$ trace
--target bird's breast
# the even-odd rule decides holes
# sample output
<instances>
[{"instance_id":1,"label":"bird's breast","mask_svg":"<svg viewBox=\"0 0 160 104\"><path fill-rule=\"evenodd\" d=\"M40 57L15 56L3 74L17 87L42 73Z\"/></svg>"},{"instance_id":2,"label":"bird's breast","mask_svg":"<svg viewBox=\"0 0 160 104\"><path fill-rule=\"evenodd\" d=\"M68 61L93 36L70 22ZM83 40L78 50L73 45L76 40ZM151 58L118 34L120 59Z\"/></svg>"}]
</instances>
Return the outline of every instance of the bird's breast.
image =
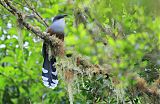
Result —
<instances>
[{"instance_id":1,"label":"bird's breast","mask_svg":"<svg viewBox=\"0 0 160 104\"><path fill-rule=\"evenodd\" d=\"M63 33L64 32L65 24L65 23L64 19L59 19L61 20L58 20L52 23L53 24L49 27L54 31L56 32Z\"/></svg>"}]
</instances>

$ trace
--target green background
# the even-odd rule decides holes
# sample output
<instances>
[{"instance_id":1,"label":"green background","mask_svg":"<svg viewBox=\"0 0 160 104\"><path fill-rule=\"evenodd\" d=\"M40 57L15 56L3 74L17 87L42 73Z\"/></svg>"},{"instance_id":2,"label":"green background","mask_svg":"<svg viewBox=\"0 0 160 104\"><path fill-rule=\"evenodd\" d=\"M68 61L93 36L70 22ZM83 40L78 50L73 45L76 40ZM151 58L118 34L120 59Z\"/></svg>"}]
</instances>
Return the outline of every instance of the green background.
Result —
<instances>
[{"instance_id":1,"label":"green background","mask_svg":"<svg viewBox=\"0 0 160 104\"><path fill-rule=\"evenodd\" d=\"M74 104L118 104L131 102L134 104L145 104L149 103L154 104L158 104L159 98L154 96L149 96L142 91L133 92L134 86L136 82L132 77L142 77L147 82L147 87L152 86L157 87L157 92L160 96L160 89L153 83L159 78L160 70L160 10L160 0L74 0L76 1L68 0L26 0L43 18L48 24L52 23L51 18L59 14L69 14L66 18L65 41L65 45L66 53L71 53L77 56L80 55L93 64L98 64L110 71L110 76L107 80L103 75L99 74L95 75L91 74L87 75L76 75L73 81L69 83L65 80L63 72L59 69L59 85L54 89L49 89L42 85L41 72L43 60L41 52L42 44L42 40L24 27L18 25L17 18L0 5L0 81L0 104L66 104L70 103L68 91L70 91L74 99ZM11 2L21 13L29 15L34 14L32 10L28 6L24 0L12 0ZM34 18L27 18L24 20L42 31L46 31L46 27ZM65 64L63 66L69 61L65 57L63 63L60 57L57 63ZM69 68L76 70L82 70L69 64ZM71 91L67 89L68 84L72 87ZM115 79L119 83L114 83Z\"/></svg>"}]
</instances>

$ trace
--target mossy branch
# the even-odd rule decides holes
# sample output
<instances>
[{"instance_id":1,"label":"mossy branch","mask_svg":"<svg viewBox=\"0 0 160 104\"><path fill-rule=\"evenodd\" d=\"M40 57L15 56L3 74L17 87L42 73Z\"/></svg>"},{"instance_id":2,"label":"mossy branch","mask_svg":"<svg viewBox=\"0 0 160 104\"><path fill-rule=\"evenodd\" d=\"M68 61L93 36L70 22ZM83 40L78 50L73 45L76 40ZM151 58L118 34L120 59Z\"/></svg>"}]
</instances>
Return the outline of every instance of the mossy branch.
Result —
<instances>
[{"instance_id":1,"label":"mossy branch","mask_svg":"<svg viewBox=\"0 0 160 104\"><path fill-rule=\"evenodd\" d=\"M44 42L48 42L55 46L57 44L58 46L60 42L61 44L61 40L57 38L54 36L50 36L49 33L43 32L39 29L26 22L24 18L25 14L20 12L15 6L13 6L9 0L0 0L0 4L5 8L11 13L15 16L17 17L18 22L24 26L27 30L32 32L37 36L44 40L46 41ZM87 60L81 57L78 57L77 55L76 60L77 58L76 64L77 62L77 66L81 66L83 69L87 68L92 69L93 72L99 72L101 74L102 71L99 65L94 65L92 64ZM108 77L110 75L106 73L105 73Z\"/></svg>"}]
</instances>

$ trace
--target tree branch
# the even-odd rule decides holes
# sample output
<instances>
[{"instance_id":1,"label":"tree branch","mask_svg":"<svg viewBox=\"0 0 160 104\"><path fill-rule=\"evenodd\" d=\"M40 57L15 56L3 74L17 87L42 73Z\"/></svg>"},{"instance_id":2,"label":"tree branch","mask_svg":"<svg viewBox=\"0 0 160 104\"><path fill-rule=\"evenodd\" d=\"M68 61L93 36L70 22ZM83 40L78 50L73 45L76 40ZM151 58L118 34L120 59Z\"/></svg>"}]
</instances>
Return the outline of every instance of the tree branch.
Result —
<instances>
[{"instance_id":1,"label":"tree branch","mask_svg":"<svg viewBox=\"0 0 160 104\"><path fill-rule=\"evenodd\" d=\"M40 37L40 38L45 40L46 41L54 41L52 40L51 40L50 35L48 33L40 31L38 28L36 28L28 23L24 21L24 14L23 14L14 7L8 0L4 0L4 4L1 0L0 3L4 8L5 8L11 13L16 16L17 16L18 20L21 24L27 28L27 30L31 31L32 32L36 35Z\"/></svg>"},{"instance_id":2,"label":"tree branch","mask_svg":"<svg viewBox=\"0 0 160 104\"><path fill-rule=\"evenodd\" d=\"M17 16L18 20L22 25L26 27L26 29L32 32L36 35L42 39L43 39L47 42L51 42L53 44L58 44L61 40L57 38L54 36L50 36L48 33L40 31L38 28L36 28L28 23L24 21L24 15L26 14L23 14L14 7L10 2L11 1L5 0L4 0L6 4L4 4L4 2L3 4L1 0L0 3L0 4L8 10L10 12L14 15ZM102 68L98 65L94 65L89 62L89 61L84 59L84 58L76 56L76 60L77 58L76 63L77 67L81 67L83 69L93 69L91 70L87 70L94 74L97 73L103 74L102 72L103 68ZM108 78L109 74L105 72L104 74L107 75ZM6 8L6 6L7 4L8 8ZM57 41L59 42L56 42Z\"/></svg>"}]
</instances>

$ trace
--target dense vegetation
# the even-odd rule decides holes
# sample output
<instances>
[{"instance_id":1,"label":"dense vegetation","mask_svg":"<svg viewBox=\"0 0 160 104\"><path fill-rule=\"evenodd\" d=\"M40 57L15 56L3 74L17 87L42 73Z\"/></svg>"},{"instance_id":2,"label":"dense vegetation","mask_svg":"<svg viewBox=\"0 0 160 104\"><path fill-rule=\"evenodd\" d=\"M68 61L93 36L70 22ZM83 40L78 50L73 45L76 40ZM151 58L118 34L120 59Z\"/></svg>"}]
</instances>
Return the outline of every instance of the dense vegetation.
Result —
<instances>
[{"instance_id":1,"label":"dense vegetation","mask_svg":"<svg viewBox=\"0 0 160 104\"><path fill-rule=\"evenodd\" d=\"M0 104L47 104L97 104L121 104L125 103L134 104L160 104L160 25L160 0L77 0L0 0L0 57ZM53 22L51 18L58 14L69 14L66 19L65 40L65 57L57 57L57 64L56 66L58 70L59 84L55 89L50 89L43 86L41 78L41 71L43 59L41 52L42 44L43 40L39 34L28 28L26 26L23 21L31 25L35 29L45 33L47 26ZM17 9L17 13L13 13L11 6ZM21 19L19 14L18 13L23 14L22 15Z\"/></svg>"}]
</instances>

